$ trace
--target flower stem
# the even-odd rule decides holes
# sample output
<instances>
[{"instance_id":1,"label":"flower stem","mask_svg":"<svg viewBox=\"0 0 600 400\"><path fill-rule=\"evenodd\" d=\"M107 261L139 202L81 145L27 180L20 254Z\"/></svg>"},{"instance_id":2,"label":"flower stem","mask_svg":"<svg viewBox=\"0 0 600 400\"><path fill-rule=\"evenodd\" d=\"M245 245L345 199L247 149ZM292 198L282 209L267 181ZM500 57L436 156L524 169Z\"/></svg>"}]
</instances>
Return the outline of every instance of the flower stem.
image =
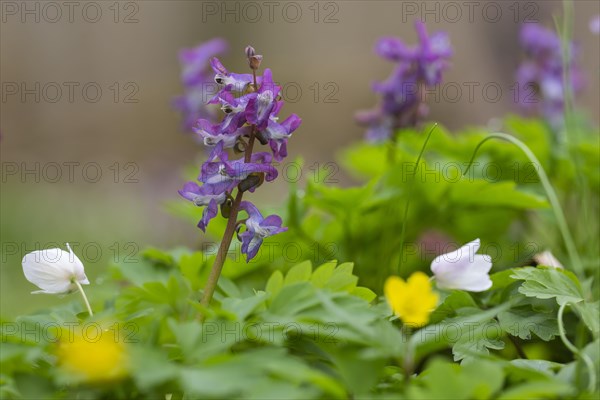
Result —
<instances>
[{"instance_id":1,"label":"flower stem","mask_svg":"<svg viewBox=\"0 0 600 400\"><path fill-rule=\"evenodd\" d=\"M513 345L517 353L521 359L528 359L528 358L523 349L519 343L516 339L516 338L509 334L507 336Z\"/></svg>"},{"instance_id":2,"label":"flower stem","mask_svg":"<svg viewBox=\"0 0 600 400\"><path fill-rule=\"evenodd\" d=\"M237 219L243 195L243 193L238 187L238 191L232 205L228 219L227 225L214 262L210 273L200 302L204 307L208 307L212 299L231 243L236 230ZM253 149L256 128L254 125L246 148L244 157L246 163L250 161ZM201 320L204 320L204 315L201 315Z\"/></svg>"},{"instance_id":3,"label":"flower stem","mask_svg":"<svg viewBox=\"0 0 600 400\"><path fill-rule=\"evenodd\" d=\"M232 205L226 228L210 273L202 296L201 303L203 306L208 307L210 303L217 285L226 257L228 251L235 231L239 207L244 193L239 190Z\"/></svg>"},{"instance_id":4,"label":"flower stem","mask_svg":"<svg viewBox=\"0 0 600 400\"><path fill-rule=\"evenodd\" d=\"M595 367L593 362L588 355L581 351L574 345L570 342L566 335L563 322L563 314L566 307L570 303L566 302L560 306L557 319L560 338L564 345L574 354L581 358L586 365L589 375L588 390L592 393L596 391L596 384L597 380Z\"/></svg>"},{"instance_id":5,"label":"flower stem","mask_svg":"<svg viewBox=\"0 0 600 400\"><path fill-rule=\"evenodd\" d=\"M573 269L582 277L584 273L584 268L576 248L573 238L571 234L559 201L546 173L538 159L525 143L518 139L510 135L503 133L493 133L481 141L475 149L472 157L463 175L467 174L471 166L480 147L487 141L495 138L507 141L519 147L531 162L535 165L539 166L537 173L553 211L560 231L566 246Z\"/></svg>"},{"instance_id":6,"label":"flower stem","mask_svg":"<svg viewBox=\"0 0 600 400\"><path fill-rule=\"evenodd\" d=\"M90 316L93 316L93 312L92 310L89 302L82 286L77 280L73 280L73 282L77 287L82 297L86 307Z\"/></svg>"}]
</instances>

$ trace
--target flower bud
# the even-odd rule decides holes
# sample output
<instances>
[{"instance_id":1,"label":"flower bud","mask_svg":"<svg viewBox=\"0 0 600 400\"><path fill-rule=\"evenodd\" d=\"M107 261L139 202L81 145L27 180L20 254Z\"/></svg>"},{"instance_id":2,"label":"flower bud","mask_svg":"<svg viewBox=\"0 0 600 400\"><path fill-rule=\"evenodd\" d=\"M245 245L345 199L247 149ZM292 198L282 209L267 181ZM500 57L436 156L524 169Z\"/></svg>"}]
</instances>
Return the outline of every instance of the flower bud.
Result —
<instances>
[{"instance_id":1,"label":"flower bud","mask_svg":"<svg viewBox=\"0 0 600 400\"><path fill-rule=\"evenodd\" d=\"M231 210L232 205L232 201L230 199L226 199L224 203L222 203L220 208L221 214L223 217L224 218L229 218Z\"/></svg>"},{"instance_id":2,"label":"flower bud","mask_svg":"<svg viewBox=\"0 0 600 400\"><path fill-rule=\"evenodd\" d=\"M259 69L262 59L262 55L257 55L254 48L251 46L247 46L245 50L247 58L248 58L249 67L253 70L255 70Z\"/></svg>"},{"instance_id":3,"label":"flower bud","mask_svg":"<svg viewBox=\"0 0 600 400\"><path fill-rule=\"evenodd\" d=\"M249 58L249 64L250 68L254 70L258 70L262 61L262 55L255 55Z\"/></svg>"},{"instance_id":4,"label":"flower bud","mask_svg":"<svg viewBox=\"0 0 600 400\"><path fill-rule=\"evenodd\" d=\"M246 149L247 145L245 141L242 139L238 137L235 143L233 148L234 152L238 154L240 153L244 153Z\"/></svg>"},{"instance_id":5,"label":"flower bud","mask_svg":"<svg viewBox=\"0 0 600 400\"><path fill-rule=\"evenodd\" d=\"M250 175L245 179L239 183L238 188L241 192L244 192L250 190L259 186L264 182L264 173L254 173Z\"/></svg>"},{"instance_id":6,"label":"flower bud","mask_svg":"<svg viewBox=\"0 0 600 400\"><path fill-rule=\"evenodd\" d=\"M268 140L263 131L258 131L255 136L258 141L263 145L264 145L268 144Z\"/></svg>"}]
</instances>

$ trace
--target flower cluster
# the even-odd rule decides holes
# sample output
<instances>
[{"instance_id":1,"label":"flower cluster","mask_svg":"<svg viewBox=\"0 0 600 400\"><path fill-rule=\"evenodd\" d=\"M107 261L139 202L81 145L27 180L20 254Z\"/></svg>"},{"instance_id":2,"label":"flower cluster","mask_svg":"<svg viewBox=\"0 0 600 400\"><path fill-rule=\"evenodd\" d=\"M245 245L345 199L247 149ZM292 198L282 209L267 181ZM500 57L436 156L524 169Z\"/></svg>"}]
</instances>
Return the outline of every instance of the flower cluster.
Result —
<instances>
[{"instance_id":1,"label":"flower cluster","mask_svg":"<svg viewBox=\"0 0 600 400\"><path fill-rule=\"evenodd\" d=\"M564 62L560 39L556 33L536 23L523 24L520 34L520 42L528 58L519 67L517 73L517 79L519 86L519 103L527 112L540 112L549 122L553 127L558 128L562 127L565 96L565 90L563 80ZM567 62L569 66L571 90L576 93L583 89L583 78L581 70L575 61L577 49L571 42L570 47L570 58Z\"/></svg>"},{"instance_id":2,"label":"flower cluster","mask_svg":"<svg viewBox=\"0 0 600 400\"><path fill-rule=\"evenodd\" d=\"M245 224L245 232L238 235L242 243L242 251L247 257L248 261L256 255L264 238L285 231L280 217L273 215L264 218L254 205L246 201L242 202L242 194L247 191L252 192L265 181L269 182L277 178L278 172L272 164L273 160L280 161L287 155L287 141L302 121L295 113L280 122L279 115L283 105L280 94L281 87L274 83L271 70L265 69L262 76L257 76L256 71L262 62L262 56L258 55L252 47L247 47L246 54L252 74L238 74L228 71L216 57L209 60L214 72L214 81L221 87L217 94L208 100L208 104L218 104L224 114L222 121L216 124L207 119L199 119L193 129L203 144L213 149L207 161L202 165L198 180L201 185L195 182L187 182L179 194L196 205L205 207L198 227L205 232L208 222L217 215L219 206L224 217L236 220L238 211L246 211L248 218L235 224L238 234L241 229L241 224ZM270 145L271 152L252 152L256 141L263 145ZM243 153L243 157L236 159L230 159L229 148L235 153ZM237 195L233 196L233 190L237 190Z\"/></svg>"},{"instance_id":3,"label":"flower cluster","mask_svg":"<svg viewBox=\"0 0 600 400\"><path fill-rule=\"evenodd\" d=\"M209 60L213 57L225 53L228 49L228 44L224 39L216 38L203 43L195 48L181 50L179 54L179 59L182 66L181 81L184 87L184 94L176 97L173 101L173 106L183 113L183 126L185 130L190 131L199 118L214 118L214 110L205 106L211 92L216 88L213 80L213 76L209 71Z\"/></svg>"},{"instance_id":4,"label":"flower cluster","mask_svg":"<svg viewBox=\"0 0 600 400\"><path fill-rule=\"evenodd\" d=\"M455 251L438 256L431 262L431 268L438 288L448 290L464 290L474 292L481 292L492 288L492 282L489 275L492 264L488 255L476 254L480 246L480 240L478 239L466 244ZM430 279L422 272L415 272L405 281L393 275L386 280L384 291L385 296L394 314L409 326L418 327L425 325L429 320L430 315L436 306L439 296L433 292Z\"/></svg>"},{"instance_id":5,"label":"flower cluster","mask_svg":"<svg viewBox=\"0 0 600 400\"><path fill-rule=\"evenodd\" d=\"M361 124L367 126L367 140L374 141L381 141L391 138L395 130L405 127L415 126L419 119L425 116L428 111L427 107L422 101L421 91L425 88L441 84L443 71L448 67L452 51L448 35L444 32L437 32L429 37L424 22L418 21L415 24L420 44L412 47L407 46L401 39L393 37L383 37L377 43L375 49L377 54L385 59L396 63L395 69L387 80L374 83L373 90L381 96L381 101L377 108L370 110L357 112L356 119Z\"/></svg>"}]
</instances>

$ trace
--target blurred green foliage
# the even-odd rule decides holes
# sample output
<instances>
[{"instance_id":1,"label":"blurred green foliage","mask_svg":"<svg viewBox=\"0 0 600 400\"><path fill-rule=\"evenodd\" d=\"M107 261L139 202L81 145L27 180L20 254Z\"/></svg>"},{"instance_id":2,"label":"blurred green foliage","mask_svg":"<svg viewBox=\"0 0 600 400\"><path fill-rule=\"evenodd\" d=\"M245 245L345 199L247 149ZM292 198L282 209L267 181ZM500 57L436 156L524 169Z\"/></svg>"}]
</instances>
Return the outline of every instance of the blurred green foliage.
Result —
<instances>
[{"instance_id":1,"label":"blurred green foliage","mask_svg":"<svg viewBox=\"0 0 600 400\"><path fill-rule=\"evenodd\" d=\"M280 212L290 231L267 239L255 260L247 264L233 245L211 307L203 308L198 301L215 257L216 247L226 221L220 216L211 222L206 242L198 249L178 248L168 251L149 247L139 257L114 263L99 288L91 292L93 317L75 300L31 314L2 321L0 392L1 398L48 398L132 399L159 398L182 399L211 398L403 398L428 399L595 398L598 394L600 329L598 285L599 187L597 131L582 136L577 143L555 143L555 138L541 121L509 117L505 122L506 130L527 144L543 165L534 165L510 143L492 142L481 148L469 173L462 175L476 147L489 133L481 128L452 134L440 126L434 131L415 174L415 162L425 139L423 132L412 130L399 131L397 142L378 145L359 143L341 154L342 165L363 182L353 187L341 187L319 180L307 183L305 189L290 183L290 196ZM480 236L484 253L493 255L492 289L479 293L444 291L428 325L418 330L402 325L378 295L388 275L408 276L413 270L427 271L432 258L451 249L438 246L450 243L461 244ZM131 361L126 378L116 382L85 383L64 374L56 349L60 342L50 332L71 323L101 325L103 334L116 334ZM585 269L578 277L572 272L548 202L538 182L537 167L547 171L564 207ZM202 210L180 200L169 205L170 209L195 224ZM549 247L566 268L558 269L535 264L533 256ZM400 233L405 224L406 237L402 260ZM403 211L410 200L406 221Z\"/></svg>"}]
</instances>

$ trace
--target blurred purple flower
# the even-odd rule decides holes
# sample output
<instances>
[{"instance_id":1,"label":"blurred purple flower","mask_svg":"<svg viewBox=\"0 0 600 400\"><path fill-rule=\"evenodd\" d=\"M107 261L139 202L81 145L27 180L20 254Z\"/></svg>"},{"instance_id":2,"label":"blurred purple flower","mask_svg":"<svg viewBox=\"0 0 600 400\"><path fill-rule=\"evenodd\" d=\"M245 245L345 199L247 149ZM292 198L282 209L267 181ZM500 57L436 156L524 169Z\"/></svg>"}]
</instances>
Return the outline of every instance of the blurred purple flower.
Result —
<instances>
[{"instance_id":1,"label":"blurred purple flower","mask_svg":"<svg viewBox=\"0 0 600 400\"><path fill-rule=\"evenodd\" d=\"M379 142L390 138L396 129L416 125L419 119L425 116L428 110L423 105L420 94L423 87L430 87L441 83L443 72L449 67L449 58L453 55L448 35L444 31L428 35L424 22L417 21L415 25L420 43L415 46L407 46L400 38L388 37L381 38L376 44L375 50L378 55L397 64L394 70L386 81L373 83L373 91L381 95L381 103L376 109L357 113L356 118L357 122L368 127L367 132L367 140Z\"/></svg>"},{"instance_id":2,"label":"blurred purple flower","mask_svg":"<svg viewBox=\"0 0 600 400\"><path fill-rule=\"evenodd\" d=\"M247 262L255 257L259 250L262 243L265 238L283 232L287 231L288 228L282 226L282 219L276 215L270 215L264 218L258 209L250 202L245 201L241 203L240 208L248 213L249 218L245 220L246 231L239 235L242 242L242 253L247 255Z\"/></svg>"},{"instance_id":3,"label":"blurred purple flower","mask_svg":"<svg viewBox=\"0 0 600 400\"><path fill-rule=\"evenodd\" d=\"M598 35L600 35L600 15L596 15L590 20L589 24L589 28L592 33Z\"/></svg>"},{"instance_id":4,"label":"blurred purple flower","mask_svg":"<svg viewBox=\"0 0 600 400\"><path fill-rule=\"evenodd\" d=\"M526 54L527 58L519 67L516 74L518 85L518 102L523 109L531 113L537 112L542 114L554 128L560 128L563 124L564 101L563 62L563 53L560 38L555 32L536 23L527 23L521 28L520 37L520 43ZM575 93L582 91L584 82L583 74L579 66L575 61L578 51L574 44L570 42L570 56L569 65L571 90Z\"/></svg>"},{"instance_id":5,"label":"blurred purple flower","mask_svg":"<svg viewBox=\"0 0 600 400\"><path fill-rule=\"evenodd\" d=\"M181 79L184 89L184 94L175 98L172 102L173 107L182 112L184 121L183 124L184 129L190 131L200 117L210 119L214 118L214 111L205 106L216 90L216 85L209 70L209 60L216 55L224 53L228 50L228 44L224 39L216 38L208 41L194 48L181 50L179 54L179 59L182 66Z\"/></svg>"},{"instance_id":6,"label":"blurred purple flower","mask_svg":"<svg viewBox=\"0 0 600 400\"><path fill-rule=\"evenodd\" d=\"M207 73L209 62L215 55L225 53L228 49L228 44L224 39L218 38L214 38L194 48L181 50L179 54L179 59L182 66L181 80L184 85L188 86L192 86L197 84L207 82Z\"/></svg>"}]
</instances>

